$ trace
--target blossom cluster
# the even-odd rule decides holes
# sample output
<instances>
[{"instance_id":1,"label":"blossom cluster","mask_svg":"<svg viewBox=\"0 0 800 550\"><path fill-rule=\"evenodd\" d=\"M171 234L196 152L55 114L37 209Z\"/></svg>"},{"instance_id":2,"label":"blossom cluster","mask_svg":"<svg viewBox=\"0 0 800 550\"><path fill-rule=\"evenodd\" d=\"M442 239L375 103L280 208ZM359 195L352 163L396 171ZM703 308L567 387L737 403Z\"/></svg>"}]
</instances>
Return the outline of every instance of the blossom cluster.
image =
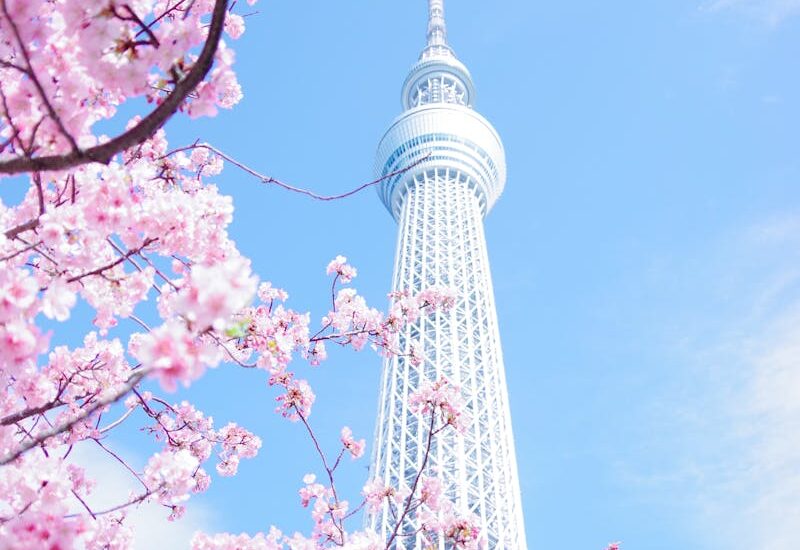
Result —
<instances>
[{"instance_id":1,"label":"blossom cluster","mask_svg":"<svg viewBox=\"0 0 800 550\"><path fill-rule=\"evenodd\" d=\"M357 459L363 456L365 448L365 440L363 439L356 441L353 436L352 431L349 427L345 426L341 431L341 439L344 449L348 451L353 459Z\"/></svg>"},{"instance_id":2,"label":"blossom cluster","mask_svg":"<svg viewBox=\"0 0 800 550\"><path fill-rule=\"evenodd\" d=\"M130 408L140 407L154 422L146 429L165 445L164 452L153 456L145 472L144 481L150 493L157 494L161 503L174 508L173 512L183 513L175 507L189 499L189 492L204 492L210 484L211 478L201 466L215 454L218 459L216 470L222 476L236 475L241 458L255 458L262 444L261 439L235 423L230 423L215 431L213 420L186 401L173 405L154 397L148 391L131 397L125 402Z\"/></svg>"},{"instance_id":3,"label":"blossom cluster","mask_svg":"<svg viewBox=\"0 0 800 550\"><path fill-rule=\"evenodd\" d=\"M0 19L0 31L4 37L0 53L5 63L0 67L5 112L0 131L6 145L0 157L60 154L97 145L101 139L94 130L97 122L114 117L120 106L132 98L143 97L154 103L160 102L196 61L196 49L204 44L208 33L208 18L216 3L210 0L187 3L158 0L121 2L94 0L6 0ZM213 115L219 107L230 108L240 100L242 93L231 66L234 60L233 52L222 42L216 53L216 66L182 107L192 116ZM243 18L231 13L225 25L229 37L238 38L244 30Z\"/></svg>"},{"instance_id":4,"label":"blossom cluster","mask_svg":"<svg viewBox=\"0 0 800 550\"><path fill-rule=\"evenodd\" d=\"M425 415L430 413L439 414L442 421L445 425L454 427L459 432L463 432L468 428L469 420L464 411L460 388L452 383L444 376L435 381L425 383L409 397L409 408L413 412Z\"/></svg>"},{"instance_id":5,"label":"blossom cluster","mask_svg":"<svg viewBox=\"0 0 800 550\"><path fill-rule=\"evenodd\" d=\"M0 540L15 540L14 548L130 547L131 535L124 520L126 508L147 500L159 501L178 517L190 492L204 491L211 479L200 466L217 451L219 474L235 474L240 459L254 457L261 440L233 423L215 431L208 418L188 404L174 405L137 389L149 375L170 392L180 383L187 385L225 357L223 336L236 313L249 304L258 282L226 231L233 214L232 201L206 180L222 170L221 159L200 150L170 151L162 129L99 164L87 158L62 170L29 172L27 192L17 204L0 203L0 519ZM112 139L95 131L99 122L113 118L127 101L138 96L159 106L192 69L209 34L209 17L223 3L216 1L5 0L0 9L0 163L58 155L75 155ZM91 470L84 471L67 459L74 446L86 443L105 450L141 481L145 492L121 500L110 512L92 510L85 500L92 487ZM232 69L234 54L222 41L216 48L214 68L179 108L193 116L210 115L239 101L242 95ZM151 430L164 445L139 473L108 446L107 432L143 414L155 422ZM87 332L80 347L50 346L51 333L73 317L78 306L91 310L95 329ZM227 35L236 39L244 30L243 18L232 12L224 13ZM142 330L125 342L110 334L123 319ZM153 327L138 317L147 301L156 306ZM135 129L144 119L134 116L124 131ZM136 391L127 408L114 404ZM20 185L23 177L5 184Z\"/></svg>"}]
</instances>

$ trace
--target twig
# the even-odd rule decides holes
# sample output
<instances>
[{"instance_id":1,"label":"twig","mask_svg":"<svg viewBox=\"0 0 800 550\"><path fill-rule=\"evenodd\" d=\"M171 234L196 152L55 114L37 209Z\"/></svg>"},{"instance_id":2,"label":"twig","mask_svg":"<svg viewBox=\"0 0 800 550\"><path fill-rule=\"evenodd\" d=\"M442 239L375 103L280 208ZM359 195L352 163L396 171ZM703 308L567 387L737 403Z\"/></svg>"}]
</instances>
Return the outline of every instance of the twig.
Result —
<instances>
[{"instance_id":1,"label":"twig","mask_svg":"<svg viewBox=\"0 0 800 550\"><path fill-rule=\"evenodd\" d=\"M354 189L341 194L333 195L321 195L309 190L291 185L281 181L273 177L264 175L258 172L246 165L238 161L207 143L197 143L171 151L166 156L182 151L190 150L199 148L209 150L232 164L238 168L255 177L265 184L274 184L286 190L309 196L313 199L323 201L331 201L346 198L356 194L365 189L371 187L391 178L406 172L417 166L428 159L432 155L429 153L409 165L387 174L379 178L363 184Z\"/></svg>"},{"instance_id":2,"label":"twig","mask_svg":"<svg viewBox=\"0 0 800 550\"><path fill-rule=\"evenodd\" d=\"M140 252L149 245L159 240L159 237L146 239L140 247L130 250L126 253L112 262L103 266L83 274L71 277L72 278L67 279L67 283L71 283L93 275L98 275L124 262L132 256Z\"/></svg>"},{"instance_id":3,"label":"twig","mask_svg":"<svg viewBox=\"0 0 800 550\"><path fill-rule=\"evenodd\" d=\"M401 515L395 524L394 530L386 543L385 549L389 550L392 546L393 541L397 538L399 530L410 510L413 497L420 479L425 470L430 454L434 433L433 429L435 421L436 413L435 409L431 411L431 417L429 427L425 454L421 465L417 473L408 496L406 500L404 509Z\"/></svg>"},{"instance_id":4,"label":"twig","mask_svg":"<svg viewBox=\"0 0 800 550\"><path fill-rule=\"evenodd\" d=\"M339 505L339 498L335 486L333 470L328 464L327 459L313 431L306 418L297 406L295 406L295 410L306 428L319 455L328 476L329 481L335 504ZM342 519L339 519L338 524L332 512L330 514L333 522L340 534L342 545L344 542L344 531Z\"/></svg>"}]
</instances>

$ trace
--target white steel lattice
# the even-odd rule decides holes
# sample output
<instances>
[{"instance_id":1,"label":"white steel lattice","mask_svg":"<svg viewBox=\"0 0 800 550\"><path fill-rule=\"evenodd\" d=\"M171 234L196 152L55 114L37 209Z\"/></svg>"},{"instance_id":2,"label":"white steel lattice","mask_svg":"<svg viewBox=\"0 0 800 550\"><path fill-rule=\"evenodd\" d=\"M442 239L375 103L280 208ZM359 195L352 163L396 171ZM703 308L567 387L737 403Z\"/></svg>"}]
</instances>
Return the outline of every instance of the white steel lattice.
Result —
<instances>
[{"instance_id":1,"label":"white steel lattice","mask_svg":"<svg viewBox=\"0 0 800 550\"><path fill-rule=\"evenodd\" d=\"M462 82L457 79L443 75L438 77L430 77L421 82L417 83L411 99L412 106L419 106L432 103L452 103L462 105L466 105L466 101L467 93Z\"/></svg>"},{"instance_id":2,"label":"white steel lattice","mask_svg":"<svg viewBox=\"0 0 800 550\"><path fill-rule=\"evenodd\" d=\"M482 221L502 192L506 178L505 154L499 137L489 122L472 109L475 93L472 77L447 44L443 0L429 0L428 44L404 83L402 97L405 110L392 124L378 147L376 173L383 177L413 163L413 170L383 180L377 192L400 226L393 284L394 290L417 292L433 285L449 287L457 293L453 309L420 319L400 333L400 352L409 355L412 345L422 352L423 362L417 366L404 356L389 358L384 365L371 477L393 487L410 486L424 459L428 424L409 410L409 397L424 383L444 376L460 386L471 424L462 436L448 429L435 437L426 474L439 476L447 495L461 513L473 513L481 520L490 550L527 550L503 361ZM395 526L387 504L367 519L370 526L387 539ZM421 550L421 536L398 537L393 548ZM413 534L419 528L412 517L400 532Z\"/></svg>"},{"instance_id":3,"label":"white steel lattice","mask_svg":"<svg viewBox=\"0 0 800 550\"><path fill-rule=\"evenodd\" d=\"M384 366L376 443L373 459L374 477L394 486L411 483L423 459L427 428L424 419L408 411L408 398L423 382L445 376L461 386L471 424L464 435L444 432L435 438L429 461L429 473L435 472L444 483L446 494L462 512L474 513L483 523L490 548L517 550L526 548L503 364L479 199L475 187L463 173L447 168L426 170L405 184L409 186L402 210L393 288L419 290L432 285L446 285L457 291L456 306L448 312L421 319L401 335L401 350L407 352L415 341L425 359L418 367L402 356L389 359ZM386 535L393 526L389 511L385 509L371 518L372 527ZM421 548L421 541L412 537L398 542L395 549ZM412 522L402 528L404 532L414 531L417 527Z\"/></svg>"}]
</instances>

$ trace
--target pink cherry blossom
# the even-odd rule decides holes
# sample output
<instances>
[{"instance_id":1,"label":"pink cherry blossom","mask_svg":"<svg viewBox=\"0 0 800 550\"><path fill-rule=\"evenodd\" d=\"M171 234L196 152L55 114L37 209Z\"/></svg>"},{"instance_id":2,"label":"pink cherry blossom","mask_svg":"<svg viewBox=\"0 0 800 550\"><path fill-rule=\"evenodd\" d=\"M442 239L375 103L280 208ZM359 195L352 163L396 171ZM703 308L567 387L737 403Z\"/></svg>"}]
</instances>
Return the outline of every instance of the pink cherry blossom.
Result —
<instances>
[{"instance_id":1,"label":"pink cherry blossom","mask_svg":"<svg viewBox=\"0 0 800 550\"><path fill-rule=\"evenodd\" d=\"M71 308L76 304L76 295L62 279L57 279L50 284L44 295L42 301L42 312L49 318L60 321L64 321L69 318Z\"/></svg>"},{"instance_id":2,"label":"pink cherry blossom","mask_svg":"<svg viewBox=\"0 0 800 550\"><path fill-rule=\"evenodd\" d=\"M230 12L226 15L225 24L225 32L234 39L237 39L244 33L245 27L244 19L240 15Z\"/></svg>"},{"instance_id":3,"label":"pink cherry blossom","mask_svg":"<svg viewBox=\"0 0 800 550\"><path fill-rule=\"evenodd\" d=\"M420 490L420 494L419 498L420 502L435 510L439 509L440 504L440 500L442 496L443 489L441 481L436 477L426 476L421 476Z\"/></svg>"},{"instance_id":4,"label":"pink cherry blossom","mask_svg":"<svg viewBox=\"0 0 800 550\"><path fill-rule=\"evenodd\" d=\"M386 499L395 497L396 491L393 487L385 485L384 483L379 480L373 480L366 484L362 490L362 494L365 498L365 501L370 510L374 512L378 510L383 504Z\"/></svg>"},{"instance_id":5,"label":"pink cherry blossom","mask_svg":"<svg viewBox=\"0 0 800 550\"><path fill-rule=\"evenodd\" d=\"M189 497L188 493L194 489L196 482L194 476L199 464L199 460L186 449L182 449L174 452L165 451L152 456L147 465L144 472L144 479L149 489L157 495L159 503L171 506L187 501Z\"/></svg>"},{"instance_id":6,"label":"pink cherry blossom","mask_svg":"<svg viewBox=\"0 0 800 550\"><path fill-rule=\"evenodd\" d=\"M419 390L411 395L409 402L409 406L412 411L422 414L427 414L433 412L438 412L443 423L453 427L460 432L465 431L469 422L463 410L463 405L459 388L443 377L436 381L424 383Z\"/></svg>"},{"instance_id":7,"label":"pink cherry blossom","mask_svg":"<svg viewBox=\"0 0 800 550\"><path fill-rule=\"evenodd\" d=\"M299 420L301 415L307 419L310 415L312 406L316 397L307 381L303 380L291 380L286 386L286 393L275 398L280 404L276 411L285 417L293 421Z\"/></svg>"},{"instance_id":8,"label":"pink cherry blossom","mask_svg":"<svg viewBox=\"0 0 800 550\"><path fill-rule=\"evenodd\" d=\"M311 501L318 499L325 498L327 494L325 487L322 484L316 483L316 477L312 474L307 474L303 479L305 486L299 490L299 494L301 501L301 505L304 507L308 507Z\"/></svg>"},{"instance_id":9,"label":"pink cherry blossom","mask_svg":"<svg viewBox=\"0 0 800 550\"><path fill-rule=\"evenodd\" d=\"M209 327L222 330L231 315L246 306L256 291L256 278L251 275L249 262L239 256L207 266L201 265L193 266L190 276L183 284L173 305L174 312L184 317L198 330L203 330Z\"/></svg>"},{"instance_id":10,"label":"pink cherry blossom","mask_svg":"<svg viewBox=\"0 0 800 550\"><path fill-rule=\"evenodd\" d=\"M357 273L356 269L347 263L347 258L342 255L338 256L328 264L327 271L327 275L335 274L338 276L341 282L346 284L352 281L352 279L356 277Z\"/></svg>"},{"instance_id":11,"label":"pink cherry blossom","mask_svg":"<svg viewBox=\"0 0 800 550\"><path fill-rule=\"evenodd\" d=\"M273 527L267 535L261 533L251 536L243 533L238 535L224 533L213 535L209 535L202 533L196 533L191 542L191 546L192 550L283 550L285 547L283 543L284 535L279 531Z\"/></svg>"},{"instance_id":12,"label":"pink cherry blossom","mask_svg":"<svg viewBox=\"0 0 800 550\"><path fill-rule=\"evenodd\" d=\"M227 476L235 475L239 464L240 458L252 458L256 456L262 444L260 439L248 431L240 427L233 423L230 423L217 432L216 438L221 440L222 450L220 454L220 462L217 467L217 471L222 475Z\"/></svg>"},{"instance_id":13,"label":"pink cherry blossom","mask_svg":"<svg viewBox=\"0 0 800 550\"><path fill-rule=\"evenodd\" d=\"M364 439L357 441L353 438L352 430L346 426L341 429L341 435L340 439L344 447L351 455L352 460L363 456L366 444Z\"/></svg>"},{"instance_id":14,"label":"pink cherry blossom","mask_svg":"<svg viewBox=\"0 0 800 550\"><path fill-rule=\"evenodd\" d=\"M474 516L466 517L460 517L456 515L447 515L443 523L442 530L447 540L452 544L454 548L461 548L471 550L478 550L486 547L486 543L485 539L481 537L481 531L479 527L478 518Z\"/></svg>"},{"instance_id":15,"label":"pink cherry blossom","mask_svg":"<svg viewBox=\"0 0 800 550\"><path fill-rule=\"evenodd\" d=\"M199 357L199 347L195 339L180 322L170 322L154 330L142 338L135 355L141 361L144 368L151 369L154 376L159 379L163 388L170 391L174 391L178 381L186 385L203 373L204 367Z\"/></svg>"}]
</instances>

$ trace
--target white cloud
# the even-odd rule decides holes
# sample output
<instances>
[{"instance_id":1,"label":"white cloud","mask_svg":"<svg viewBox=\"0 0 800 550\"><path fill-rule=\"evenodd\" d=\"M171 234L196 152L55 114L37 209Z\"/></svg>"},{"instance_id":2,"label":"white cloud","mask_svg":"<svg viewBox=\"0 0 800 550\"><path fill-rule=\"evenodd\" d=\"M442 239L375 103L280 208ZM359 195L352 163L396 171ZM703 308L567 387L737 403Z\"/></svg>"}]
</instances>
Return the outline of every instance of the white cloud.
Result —
<instances>
[{"instance_id":1,"label":"white cloud","mask_svg":"<svg viewBox=\"0 0 800 550\"><path fill-rule=\"evenodd\" d=\"M697 548L724 548L728 550L797 550L800 546L800 212L771 217L713 244L674 276L686 279L679 287L704 296L703 304L720 304L725 312L692 310L682 330L670 335L671 346L659 353L675 362L670 381L673 386L656 393L651 417L644 421L651 435L642 444L648 451L619 466L621 479L665 513L675 513L691 530ZM665 311L664 316L687 313L677 309Z\"/></svg>"},{"instance_id":2,"label":"white cloud","mask_svg":"<svg viewBox=\"0 0 800 550\"><path fill-rule=\"evenodd\" d=\"M746 15L773 26L777 25L788 18L800 14L800 0L707 0L701 7L702 10L710 12L735 11Z\"/></svg>"},{"instance_id":3,"label":"white cloud","mask_svg":"<svg viewBox=\"0 0 800 550\"><path fill-rule=\"evenodd\" d=\"M748 466L748 475L742 480L743 486L752 488L754 498L750 512L757 535L766 550L796 549L800 538L800 436L800 333L800 304L794 304L791 310L774 321L762 337L762 341L753 362L752 374L742 396L743 415L738 424L745 439L753 441L743 458Z\"/></svg>"},{"instance_id":4,"label":"white cloud","mask_svg":"<svg viewBox=\"0 0 800 550\"><path fill-rule=\"evenodd\" d=\"M733 294L740 314L722 324L722 333L697 349L698 367L707 373L702 383L716 398L684 406L703 418L705 440L687 451L695 470L692 476L695 502L705 527L725 525L726 547L731 549L796 550L800 539L800 268L797 251L800 240L800 216L794 214L777 216L749 228L736 238L731 257L721 263L721 269L746 272L727 293Z\"/></svg>"},{"instance_id":5,"label":"white cloud","mask_svg":"<svg viewBox=\"0 0 800 550\"><path fill-rule=\"evenodd\" d=\"M181 520L172 522L167 520L168 510L157 504L148 504L129 508L127 520L135 535L135 549L140 550L150 550L156 548L163 548L173 550L187 549L194 532L201 530L214 533L214 515L210 509L190 500L187 506L187 513ZM86 501L94 511L107 509L124 501L131 492L139 494L143 486L117 461L97 445L81 444L71 455L71 461L86 468L87 475L98 483ZM114 446L114 451L120 454L135 468L142 459L134 453Z\"/></svg>"}]
</instances>

